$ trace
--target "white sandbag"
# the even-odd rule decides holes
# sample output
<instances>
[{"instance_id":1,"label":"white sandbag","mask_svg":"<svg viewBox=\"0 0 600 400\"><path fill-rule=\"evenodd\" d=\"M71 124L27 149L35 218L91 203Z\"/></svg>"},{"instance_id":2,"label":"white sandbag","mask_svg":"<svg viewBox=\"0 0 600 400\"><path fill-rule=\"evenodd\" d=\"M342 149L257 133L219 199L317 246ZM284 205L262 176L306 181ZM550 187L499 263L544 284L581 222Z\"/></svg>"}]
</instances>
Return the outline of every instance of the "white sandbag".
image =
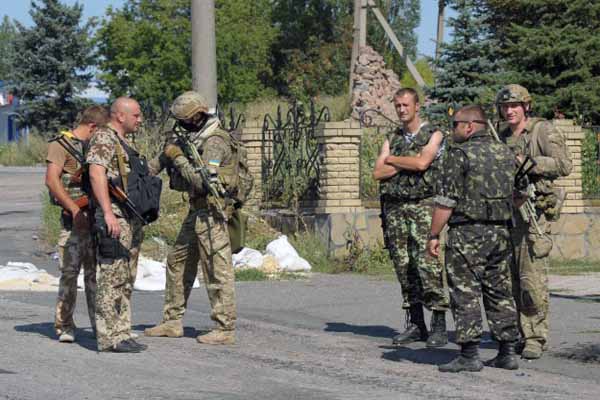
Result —
<instances>
[{"instance_id":1,"label":"white sandbag","mask_svg":"<svg viewBox=\"0 0 600 400\"><path fill-rule=\"evenodd\" d=\"M277 239L269 243L266 248L266 254L273 256L276 260L282 270L291 272L300 271L310 271L311 267L309 263L304 259L300 257L294 248L289 242L286 236L282 235Z\"/></svg>"},{"instance_id":2,"label":"white sandbag","mask_svg":"<svg viewBox=\"0 0 600 400\"><path fill-rule=\"evenodd\" d=\"M16 262L10 262L6 265L0 265L0 288L7 290L55 290L58 285L58 278L48 274L44 269L39 269L34 265L30 263Z\"/></svg>"},{"instance_id":3,"label":"white sandbag","mask_svg":"<svg viewBox=\"0 0 600 400\"><path fill-rule=\"evenodd\" d=\"M141 256L139 258L136 280L134 284L134 289L142 291L160 291L165 290L166 284L166 264ZM198 279L196 278L192 287L197 289L200 285Z\"/></svg>"},{"instance_id":4,"label":"white sandbag","mask_svg":"<svg viewBox=\"0 0 600 400\"><path fill-rule=\"evenodd\" d=\"M263 256L260 251L249 248L244 248L237 253L232 255L232 260L234 269L252 268L259 269L263 266Z\"/></svg>"}]
</instances>

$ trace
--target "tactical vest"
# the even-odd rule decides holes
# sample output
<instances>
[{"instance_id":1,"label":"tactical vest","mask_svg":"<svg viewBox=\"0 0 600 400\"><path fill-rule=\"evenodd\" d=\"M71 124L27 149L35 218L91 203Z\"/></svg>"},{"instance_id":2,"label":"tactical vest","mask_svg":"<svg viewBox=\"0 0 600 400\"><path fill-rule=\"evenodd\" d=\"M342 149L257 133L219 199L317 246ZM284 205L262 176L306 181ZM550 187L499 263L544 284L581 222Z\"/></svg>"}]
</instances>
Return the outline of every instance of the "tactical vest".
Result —
<instances>
[{"instance_id":1,"label":"tactical vest","mask_svg":"<svg viewBox=\"0 0 600 400\"><path fill-rule=\"evenodd\" d=\"M232 156L228 163L220 166L218 170L218 175L227 193L227 197L242 205L247 199L253 186L253 178L249 171L247 160L247 150L242 142L233 135L220 129L218 129L213 132L203 137L200 146L201 148L203 143L211 137L218 136L229 145Z\"/></svg>"},{"instance_id":2,"label":"tactical vest","mask_svg":"<svg viewBox=\"0 0 600 400\"><path fill-rule=\"evenodd\" d=\"M515 163L514 155L505 144L497 142L487 133L480 136L472 137L465 142L453 144L449 152L459 151L463 152L467 160L464 190L464 198L459 199L451 217L449 223L479 222L505 223L512 219L512 198L514 185Z\"/></svg>"},{"instance_id":3,"label":"tactical vest","mask_svg":"<svg viewBox=\"0 0 600 400\"><path fill-rule=\"evenodd\" d=\"M405 200L418 200L430 197L435 193L435 186L439 177L439 168L440 164L439 159L435 159L426 171L422 172L401 170L393 176L381 182L380 187L380 191L381 195L392 197ZM390 146L390 154L397 156L417 156L429 142L433 134L438 129L429 124L425 124L420 128L418 133L412 138L408 136L404 133L403 129L399 128L392 133L388 139Z\"/></svg>"}]
</instances>

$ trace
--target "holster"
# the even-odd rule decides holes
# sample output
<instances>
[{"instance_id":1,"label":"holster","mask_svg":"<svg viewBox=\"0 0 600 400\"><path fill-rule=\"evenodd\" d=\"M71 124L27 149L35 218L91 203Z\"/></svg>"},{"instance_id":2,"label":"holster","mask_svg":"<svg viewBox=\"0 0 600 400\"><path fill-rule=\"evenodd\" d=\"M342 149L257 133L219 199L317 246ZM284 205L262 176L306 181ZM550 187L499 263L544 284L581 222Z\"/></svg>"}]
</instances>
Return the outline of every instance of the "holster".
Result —
<instances>
[{"instance_id":1,"label":"holster","mask_svg":"<svg viewBox=\"0 0 600 400\"><path fill-rule=\"evenodd\" d=\"M94 225L94 231L96 239L98 251L98 255L102 258L115 259L129 259L130 256L128 248L124 247L118 238L115 239L108 235L106 226L102 220L102 223Z\"/></svg>"}]
</instances>

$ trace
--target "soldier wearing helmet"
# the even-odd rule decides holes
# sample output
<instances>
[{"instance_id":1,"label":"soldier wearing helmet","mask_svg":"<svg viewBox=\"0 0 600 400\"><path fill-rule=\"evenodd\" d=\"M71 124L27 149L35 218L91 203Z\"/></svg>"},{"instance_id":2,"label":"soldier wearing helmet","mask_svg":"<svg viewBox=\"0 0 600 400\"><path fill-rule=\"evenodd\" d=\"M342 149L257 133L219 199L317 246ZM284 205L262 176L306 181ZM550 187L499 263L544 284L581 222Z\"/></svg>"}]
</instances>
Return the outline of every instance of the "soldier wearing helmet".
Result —
<instances>
[{"instance_id":1,"label":"soldier wearing helmet","mask_svg":"<svg viewBox=\"0 0 600 400\"><path fill-rule=\"evenodd\" d=\"M145 336L183 337L183 326L182 321L189 296L200 264L212 309L211 317L216 323L216 328L197 337L197 342L205 344L235 344L235 331L236 311L234 289L234 274L231 257L231 248L226 220L216 207L203 181L198 174L191 158L186 155L184 144L178 141L171 131L161 154L149 163L152 172L158 174L162 169L166 168L170 177L170 187L175 190L187 192L189 197L189 212L183 222L175 244L167 256L166 291L162 322L154 327L146 329ZM191 145L195 146L208 168L212 177L224 175L233 162L231 147L228 142L229 134L220 128L219 120L210 114L206 100L199 92L189 91L182 94L175 99L170 110L175 122L174 128L186 135Z\"/></svg>"},{"instance_id":2,"label":"soldier wearing helmet","mask_svg":"<svg viewBox=\"0 0 600 400\"><path fill-rule=\"evenodd\" d=\"M528 359L540 358L544 350L548 349L548 324L549 296L547 282L548 257L553 245L550 235L552 222L558 220L565 194L554 186L553 181L560 176L567 176L572 171L572 162L562 134L555 128L551 122L541 118L530 117L532 99L527 89L520 85L512 84L504 87L497 93L496 102L500 116L506 121L507 127L501 131L499 136L514 152L519 163L524 161L525 156L531 157L536 165L528 174L531 190L535 195L534 205L536 213L538 229L534 220L526 221L519 212L515 212L516 224L511 235L515 250L515 264L513 268L513 289L519 316L519 325L523 342L522 357Z\"/></svg>"}]
</instances>

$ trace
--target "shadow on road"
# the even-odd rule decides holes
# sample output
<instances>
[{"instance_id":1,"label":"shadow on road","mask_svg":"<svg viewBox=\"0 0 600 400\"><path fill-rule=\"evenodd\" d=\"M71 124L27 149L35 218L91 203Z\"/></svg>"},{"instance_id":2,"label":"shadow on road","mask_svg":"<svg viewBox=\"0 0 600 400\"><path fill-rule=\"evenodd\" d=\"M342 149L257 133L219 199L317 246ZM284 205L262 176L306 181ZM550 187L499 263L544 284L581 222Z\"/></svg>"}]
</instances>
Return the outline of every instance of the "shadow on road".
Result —
<instances>
[{"instance_id":1,"label":"shadow on road","mask_svg":"<svg viewBox=\"0 0 600 400\"><path fill-rule=\"evenodd\" d=\"M395 329L387 326L377 325L366 325L366 326L346 324L347 323L331 322L327 322L324 331L329 332L347 332L352 333L357 335L361 335L375 337L387 338L391 338L398 333Z\"/></svg>"},{"instance_id":2,"label":"shadow on road","mask_svg":"<svg viewBox=\"0 0 600 400\"><path fill-rule=\"evenodd\" d=\"M423 364L438 365L448 363L458 355L459 351L455 349L445 349L447 348L431 349L423 348L417 349L413 349L406 347L379 346L383 349L392 349L391 351L385 352L381 355L383 359L397 362L408 361L415 363Z\"/></svg>"},{"instance_id":3,"label":"shadow on road","mask_svg":"<svg viewBox=\"0 0 600 400\"><path fill-rule=\"evenodd\" d=\"M560 294L556 293L550 293L550 298L555 298L568 299L583 302L591 302L600 303L600 294L583 295L579 296L575 295Z\"/></svg>"},{"instance_id":4,"label":"shadow on road","mask_svg":"<svg viewBox=\"0 0 600 400\"><path fill-rule=\"evenodd\" d=\"M208 332L208 330L197 330L193 327L184 327L184 337L193 338L197 338L195 337L202 333ZM142 336L145 329L154 327L156 325L142 324L137 324L139 325L132 326L132 330L139 331L140 331Z\"/></svg>"},{"instance_id":5,"label":"shadow on road","mask_svg":"<svg viewBox=\"0 0 600 400\"><path fill-rule=\"evenodd\" d=\"M29 333L33 333L41 335L57 341L57 337L54 330L54 324L49 322L44 323L35 323L24 325L18 325L14 327L15 331ZM76 340L75 344L92 351L96 351L97 349L96 340L94 336L90 331L77 328L76 331Z\"/></svg>"}]
</instances>

